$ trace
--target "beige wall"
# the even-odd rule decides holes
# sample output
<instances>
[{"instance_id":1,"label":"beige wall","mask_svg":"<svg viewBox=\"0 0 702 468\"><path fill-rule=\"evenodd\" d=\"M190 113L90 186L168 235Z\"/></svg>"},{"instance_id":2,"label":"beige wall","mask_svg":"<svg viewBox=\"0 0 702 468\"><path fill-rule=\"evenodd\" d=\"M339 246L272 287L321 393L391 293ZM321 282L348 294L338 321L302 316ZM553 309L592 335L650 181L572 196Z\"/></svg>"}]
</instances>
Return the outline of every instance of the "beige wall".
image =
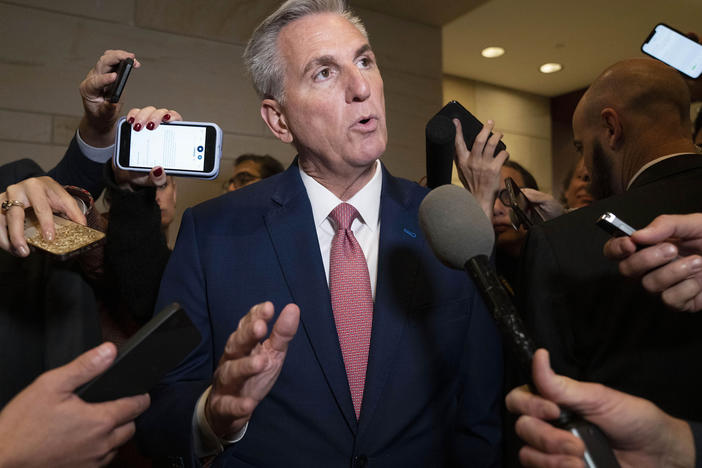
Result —
<instances>
[{"instance_id":1,"label":"beige wall","mask_svg":"<svg viewBox=\"0 0 702 468\"><path fill-rule=\"evenodd\" d=\"M230 176L232 159L244 152L269 153L287 165L294 157L294 150L271 137L259 115L259 103L243 70L241 58L244 45L254 26L278 4L278 0L126 0L118 1L77 0L67 1L39 0L19 0L9 3L0 1L0 164L22 157L31 157L48 170L58 161L77 126L82 110L77 88L79 83L105 49L119 48L135 52L143 67L132 73L123 96L124 110L151 105L176 109L188 120L217 122L224 131L222 171L218 180L209 182L181 178L178 182L178 219L186 207L221 193L222 184ZM416 180L424 174L424 125L441 104L441 34L439 29L360 9L356 12L364 19L384 77L389 135L388 149L382 160L394 174Z\"/></svg>"},{"instance_id":2,"label":"beige wall","mask_svg":"<svg viewBox=\"0 0 702 468\"><path fill-rule=\"evenodd\" d=\"M541 190L551 192L551 127L550 104L548 98L445 74L443 82L443 93L444 103L454 99L459 101L482 122L492 119L496 124L496 129L504 134L503 138L511 159L521 164L535 176ZM454 170L454 181L458 180Z\"/></svg>"}]
</instances>

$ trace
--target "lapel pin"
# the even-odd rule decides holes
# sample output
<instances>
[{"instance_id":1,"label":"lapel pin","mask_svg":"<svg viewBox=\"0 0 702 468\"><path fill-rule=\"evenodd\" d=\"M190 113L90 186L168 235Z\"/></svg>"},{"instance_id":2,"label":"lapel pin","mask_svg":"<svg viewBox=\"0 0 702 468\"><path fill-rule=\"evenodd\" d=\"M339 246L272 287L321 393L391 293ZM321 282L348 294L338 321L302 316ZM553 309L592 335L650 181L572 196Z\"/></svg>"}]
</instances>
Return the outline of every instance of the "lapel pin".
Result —
<instances>
[{"instance_id":1,"label":"lapel pin","mask_svg":"<svg viewBox=\"0 0 702 468\"><path fill-rule=\"evenodd\" d=\"M417 237L416 233L415 233L411 231L406 228L403 229L404 233L405 233L413 238L415 238Z\"/></svg>"}]
</instances>

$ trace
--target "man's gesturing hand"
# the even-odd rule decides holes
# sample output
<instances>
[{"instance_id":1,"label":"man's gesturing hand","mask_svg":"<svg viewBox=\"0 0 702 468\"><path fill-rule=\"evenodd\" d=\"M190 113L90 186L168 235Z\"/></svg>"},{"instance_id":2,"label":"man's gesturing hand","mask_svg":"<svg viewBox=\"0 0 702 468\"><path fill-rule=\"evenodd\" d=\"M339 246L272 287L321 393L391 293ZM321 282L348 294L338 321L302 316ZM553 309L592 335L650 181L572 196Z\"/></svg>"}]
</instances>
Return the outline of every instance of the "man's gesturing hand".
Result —
<instances>
[{"instance_id":1,"label":"man's gesturing hand","mask_svg":"<svg viewBox=\"0 0 702 468\"><path fill-rule=\"evenodd\" d=\"M274 316L274 307L270 301L255 306L240 320L237 330L230 335L215 373L210 394L206 403L205 412L208 421L217 436L221 438L229 438L241 430L248 421L259 402L268 394L280 373L287 351L288 345L298 329L300 310L295 304L288 304L281 312L268 338L261 342L268 332L268 323Z\"/></svg>"}]
</instances>

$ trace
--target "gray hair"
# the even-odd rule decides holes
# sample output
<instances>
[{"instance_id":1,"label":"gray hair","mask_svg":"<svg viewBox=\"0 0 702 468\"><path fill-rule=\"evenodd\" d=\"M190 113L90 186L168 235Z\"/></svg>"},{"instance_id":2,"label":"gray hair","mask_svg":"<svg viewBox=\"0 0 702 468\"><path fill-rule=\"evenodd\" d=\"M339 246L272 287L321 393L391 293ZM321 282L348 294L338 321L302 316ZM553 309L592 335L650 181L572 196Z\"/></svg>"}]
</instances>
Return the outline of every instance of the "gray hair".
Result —
<instances>
[{"instance_id":1,"label":"gray hair","mask_svg":"<svg viewBox=\"0 0 702 468\"><path fill-rule=\"evenodd\" d=\"M252 80L255 90L261 99L272 98L282 103L284 98L284 63L279 53L277 40L280 32L285 26L308 15L326 13L333 13L342 16L358 29L368 39L367 31L360 19L352 13L347 4L346 0L288 0L262 22L254 31L247 45L243 56L245 65Z\"/></svg>"}]
</instances>

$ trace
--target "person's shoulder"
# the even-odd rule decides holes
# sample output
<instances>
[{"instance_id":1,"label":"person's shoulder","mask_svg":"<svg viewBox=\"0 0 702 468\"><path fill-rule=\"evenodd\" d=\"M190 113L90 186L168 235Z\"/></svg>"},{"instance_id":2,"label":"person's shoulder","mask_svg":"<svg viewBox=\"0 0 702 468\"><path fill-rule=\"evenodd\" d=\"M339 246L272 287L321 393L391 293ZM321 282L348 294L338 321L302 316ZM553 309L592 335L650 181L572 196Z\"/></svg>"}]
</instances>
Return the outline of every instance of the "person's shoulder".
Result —
<instances>
[{"instance_id":1,"label":"person's shoulder","mask_svg":"<svg viewBox=\"0 0 702 468\"><path fill-rule=\"evenodd\" d=\"M384 192L389 193L410 203L418 205L431 190L418 184L417 182L400 177L396 177L391 174L385 169L384 185L385 183Z\"/></svg>"},{"instance_id":2,"label":"person's shoulder","mask_svg":"<svg viewBox=\"0 0 702 468\"><path fill-rule=\"evenodd\" d=\"M248 219L256 213L265 210L271 206L271 201L275 188L275 181L270 180L277 176L272 177L231 192L226 193L200 203L191 208L192 215L200 222L206 222L211 219L215 219L221 221L225 219L230 219L237 220Z\"/></svg>"}]
</instances>

